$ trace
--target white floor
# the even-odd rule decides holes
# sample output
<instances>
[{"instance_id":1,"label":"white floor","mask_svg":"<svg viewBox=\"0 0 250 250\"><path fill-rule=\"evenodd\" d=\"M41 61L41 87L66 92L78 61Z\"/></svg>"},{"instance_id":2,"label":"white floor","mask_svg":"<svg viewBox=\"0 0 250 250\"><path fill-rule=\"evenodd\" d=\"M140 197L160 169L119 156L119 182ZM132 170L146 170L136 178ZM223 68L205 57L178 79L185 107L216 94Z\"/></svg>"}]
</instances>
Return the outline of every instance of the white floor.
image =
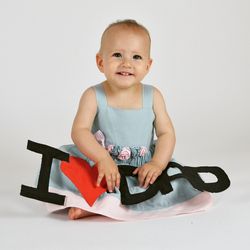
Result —
<instances>
[{"instance_id":1,"label":"white floor","mask_svg":"<svg viewBox=\"0 0 250 250\"><path fill-rule=\"evenodd\" d=\"M16 162L13 159L6 163L7 168L9 164L10 171L6 171L1 174L0 195L1 193L0 218L0 249L6 250L53 249L88 249L166 249L170 250L175 249L209 250L214 249L226 249L239 250L249 249L250 241L249 233L250 221L250 184L249 155L239 153L234 155L228 154L215 158L219 161L219 165L227 172L230 177L232 183L230 188L224 192L218 194L214 194L214 205L209 211L190 215L178 216L159 220L155 220L135 222L119 222L103 217L93 217L76 221L69 221L65 213L49 214L46 211L41 202L23 197L19 195L21 184L32 185L32 181L35 177L32 171L28 175L15 176L15 167L10 167L10 162ZM33 160L30 157L30 165L36 163L39 169L40 162L39 157ZM29 163L29 158L24 160L25 164ZM32 169L29 165L26 169Z\"/></svg>"}]
</instances>

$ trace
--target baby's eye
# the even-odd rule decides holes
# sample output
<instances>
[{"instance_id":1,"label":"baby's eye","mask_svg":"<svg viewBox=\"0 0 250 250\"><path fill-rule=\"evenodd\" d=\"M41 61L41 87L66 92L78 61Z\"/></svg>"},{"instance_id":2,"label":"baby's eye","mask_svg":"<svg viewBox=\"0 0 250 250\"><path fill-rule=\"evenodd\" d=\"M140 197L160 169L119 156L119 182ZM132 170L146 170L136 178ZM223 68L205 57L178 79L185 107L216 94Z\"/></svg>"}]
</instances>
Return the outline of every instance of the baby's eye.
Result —
<instances>
[{"instance_id":1,"label":"baby's eye","mask_svg":"<svg viewBox=\"0 0 250 250\"><path fill-rule=\"evenodd\" d=\"M137 60L141 60L143 58L139 55L135 55L134 54L133 59Z\"/></svg>"},{"instance_id":2,"label":"baby's eye","mask_svg":"<svg viewBox=\"0 0 250 250\"><path fill-rule=\"evenodd\" d=\"M114 52L112 56L114 57L118 57L116 58L122 57L121 53L117 52L115 54Z\"/></svg>"}]
</instances>

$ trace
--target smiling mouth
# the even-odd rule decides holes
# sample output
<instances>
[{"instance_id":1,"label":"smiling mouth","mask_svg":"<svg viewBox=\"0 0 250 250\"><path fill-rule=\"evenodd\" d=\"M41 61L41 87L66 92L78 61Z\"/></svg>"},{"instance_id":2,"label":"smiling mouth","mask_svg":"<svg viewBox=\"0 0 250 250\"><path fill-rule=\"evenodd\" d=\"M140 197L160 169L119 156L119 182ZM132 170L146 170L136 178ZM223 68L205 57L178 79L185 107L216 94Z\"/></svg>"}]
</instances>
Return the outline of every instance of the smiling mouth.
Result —
<instances>
[{"instance_id":1,"label":"smiling mouth","mask_svg":"<svg viewBox=\"0 0 250 250\"><path fill-rule=\"evenodd\" d=\"M118 75L127 76L132 76L133 74L129 72L117 72Z\"/></svg>"}]
</instances>

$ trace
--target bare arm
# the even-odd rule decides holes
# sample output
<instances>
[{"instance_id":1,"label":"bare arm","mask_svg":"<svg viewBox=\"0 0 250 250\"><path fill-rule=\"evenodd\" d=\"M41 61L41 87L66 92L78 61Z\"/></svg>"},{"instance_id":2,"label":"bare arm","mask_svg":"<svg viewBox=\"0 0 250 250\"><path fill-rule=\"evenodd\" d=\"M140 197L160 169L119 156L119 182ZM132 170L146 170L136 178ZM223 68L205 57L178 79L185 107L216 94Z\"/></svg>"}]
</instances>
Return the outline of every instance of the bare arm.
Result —
<instances>
[{"instance_id":1,"label":"bare arm","mask_svg":"<svg viewBox=\"0 0 250 250\"><path fill-rule=\"evenodd\" d=\"M92 125L96 115L97 111L97 105L95 93L93 89L89 87L83 94L80 100L78 110L73 123L71 135L73 141L79 150L90 159L96 163L98 168L98 173L97 186L99 186L104 176L105 177L109 191L112 192L115 186L119 187L120 183L120 177L118 169L113 160L105 148L102 147L97 141L94 136L91 132Z\"/></svg>"},{"instance_id":2,"label":"bare arm","mask_svg":"<svg viewBox=\"0 0 250 250\"><path fill-rule=\"evenodd\" d=\"M149 183L152 184L162 172L166 167L168 163L171 159L174 149L175 143L175 134L173 126L169 116L167 112L165 103L163 97L160 92L160 91L154 88L153 103L153 108L155 115L155 127L157 139L155 150L154 154L151 161L136 169L133 173L138 175L139 184L145 188L147 187Z\"/></svg>"},{"instance_id":3,"label":"bare arm","mask_svg":"<svg viewBox=\"0 0 250 250\"><path fill-rule=\"evenodd\" d=\"M97 163L103 158L108 155L107 151L97 142L95 138L91 132L92 125L97 111L97 104L94 91L92 88L88 88L83 94L80 101L77 113L74 120L72 128L71 135L73 141L80 151L93 161Z\"/></svg>"},{"instance_id":4,"label":"bare arm","mask_svg":"<svg viewBox=\"0 0 250 250\"><path fill-rule=\"evenodd\" d=\"M165 103L162 94L155 87L154 92L154 102L153 107L156 119L155 120L155 127L157 139L155 150L152 160L152 162L154 162L159 165L159 167L163 170L165 169L168 163L171 159L174 149L175 145L175 141L176 141L174 128L170 118L167 112Z\"/></svg>"}]
</instances>

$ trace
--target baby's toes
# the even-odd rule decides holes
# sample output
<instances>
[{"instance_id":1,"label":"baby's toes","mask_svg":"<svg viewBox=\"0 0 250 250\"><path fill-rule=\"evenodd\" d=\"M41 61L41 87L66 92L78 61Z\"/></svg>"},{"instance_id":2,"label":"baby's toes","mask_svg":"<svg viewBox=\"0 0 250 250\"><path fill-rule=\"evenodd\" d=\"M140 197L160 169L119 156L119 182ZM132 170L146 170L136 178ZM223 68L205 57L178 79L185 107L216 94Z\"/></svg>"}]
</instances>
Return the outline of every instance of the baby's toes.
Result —
<instances>
[{"instance_id":1,"label":"baby's toes","mask_svg":"<svg viewBox=\"0 0 250 250\"><path fill-rule=\"evenodd\" d=\"M68 212L68 215L69 219L74 220L75 218L75 208L70 208Z\"/></svg>"}]
</instances>

